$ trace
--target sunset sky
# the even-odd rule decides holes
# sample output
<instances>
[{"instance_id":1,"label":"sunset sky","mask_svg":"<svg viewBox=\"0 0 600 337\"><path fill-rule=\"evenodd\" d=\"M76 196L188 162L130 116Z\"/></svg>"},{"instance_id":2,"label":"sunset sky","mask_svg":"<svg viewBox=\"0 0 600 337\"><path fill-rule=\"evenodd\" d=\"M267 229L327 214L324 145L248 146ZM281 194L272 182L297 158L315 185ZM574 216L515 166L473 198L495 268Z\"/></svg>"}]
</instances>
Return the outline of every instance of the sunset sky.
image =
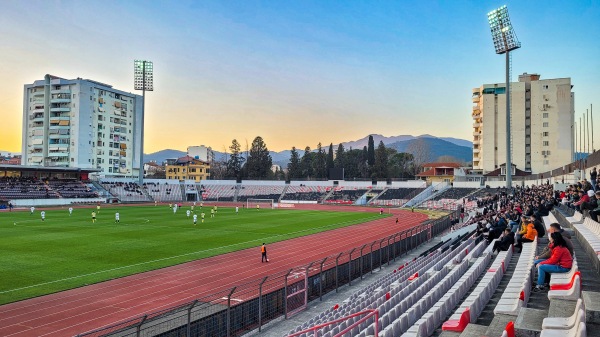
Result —
<instances>
[{"instance_id":1,"label":"sunset sky","mask_svg":"<svg viewBox=\"0 0 600 337\"><path fill-rule=\"evenodd\" d=\"M20 151L23 86L50 74L69 79L80 77L107 83L120 90L133 91L133 60L139 58L154 61L154 92L147 93L145 153L168 148L184 150L191 145L208 145L221 152L235 138L243 144L260 134L271 151L354 140L373 132L388 136L406 134L428 134L472 140L471 91L474 86L504 81L504 57L494 53L486 13L506 3L522 48L513 53L513 79L523 72L538 73L544 78L571 77L576 99L576 120L592 104L600 113L600 1L322 1L29 1L0 0L0 122L0 150ZM599 113L594 124L600 125Z\"/></svg>"}]
</instances>

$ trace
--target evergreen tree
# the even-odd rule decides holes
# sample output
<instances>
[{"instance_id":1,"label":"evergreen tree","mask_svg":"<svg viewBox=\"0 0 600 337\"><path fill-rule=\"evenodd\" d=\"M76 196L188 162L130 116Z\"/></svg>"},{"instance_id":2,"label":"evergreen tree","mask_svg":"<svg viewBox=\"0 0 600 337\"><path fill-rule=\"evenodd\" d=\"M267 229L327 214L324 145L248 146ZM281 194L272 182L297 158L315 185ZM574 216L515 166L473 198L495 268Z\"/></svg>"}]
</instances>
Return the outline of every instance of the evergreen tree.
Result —
<instances>
[{"instance_id":1,"label":"evergreen tree","mask_svg":"<svg viewBox=\"0 0 600 337\"><path fill-rule=\"evenodd\" d=\"M290 163L288 163L288 179L290 180L294 179L301 178L300 158L297 149L294 147L292 147L291 155L290 159Z\"/></svg>"},{"instance_id":2,"label":"evergreen tree","mask_svg":"<svg viewBox=\"0 0 600 337\"><path fill-rule=\"evenodd\" d=\"M329 169L334 168L335 165L334 162L333 145L334 144L330 143L329 150L327 154L327 174L329 177Z\"/></svg>"},{"instance_id":3,"label":"evergreen tree","mask_svg":"<svg viewBox=\"0 0 600 337\"><path fill-rule=\"evenodd\" d=\"M337 168L343 168L344 166L344 148L342 144L340 143L338 146L335 157L334 162L334 167Z\"/></svg>"},{"instance_id":4,"label":"evergreen tree","mask_svg":"<svg viewBox=\"0 0 600 337\"><path fill-rule=\"evenodd\" d=\"M269 151L262 137L258 136L253 140L250 148L248 160L246 164L246 170L248 178L255 178L262 179L271 177L272 175L271 166L272 168L272 159L270 155Z\"/></svg>"},{"instance_id":5,"label":"evergreen tree","mask_svg":"<svg viewBox=\"0 0 600 337\"><path fill-rule=\"evenodd\" d=\"M301 177L309 179L314 177L313 166L312 164L313 160L313 154L309 146L306 146L304 154L300 161L301 173Z\"/></svg>"},{"instance_id":6,"label":"evergreen tree","mask_svg":"<svg viewBox=\"0 0 600 337\"><path fill-rule=\"evenodd\" d=\"M384 144L381 140L375 153L375 160L372 178L384 179L388 179L388 153Z\"/></svg>"},{"instance_id":7,"label":"evergreen tree","mask_svg":"<svg viewBox=\"0 0 600 337\"><path fill-rule=\"evenodd\" d=\"M373 167L375 163L375 155L374 140L372 135L369 135L368 142L367 156L367 160L369 167Z\"/></svg>"},{"instance_id":8,"label":"evergreen tree","mask_svg":"<svg viewBox=\"0 0 600 337\"><path fill-rule=\"evenodd\" d=\"M322 144L319 142L317 146L317 151L315 154L313 161L313 170L315 178L320 179L326 178L327 176L327 166L326 155L323 148L322 149Z\"/></svg>"},{"instance_id":9,"label":"evergreen tree","mask_svg":"<svg viewBox=\"0 0 600 337\"><path fill-rule=\"evenodd\" d=\"M231 145L229 149L231 153L226 165L226 173L227 177L231 178L235 178L237 179L241 178L241 174L243 166L245 160L242 155L240 151L241 151L241 147L239 143L236 139L233 139Z\"/></svg>"}]
</instances>

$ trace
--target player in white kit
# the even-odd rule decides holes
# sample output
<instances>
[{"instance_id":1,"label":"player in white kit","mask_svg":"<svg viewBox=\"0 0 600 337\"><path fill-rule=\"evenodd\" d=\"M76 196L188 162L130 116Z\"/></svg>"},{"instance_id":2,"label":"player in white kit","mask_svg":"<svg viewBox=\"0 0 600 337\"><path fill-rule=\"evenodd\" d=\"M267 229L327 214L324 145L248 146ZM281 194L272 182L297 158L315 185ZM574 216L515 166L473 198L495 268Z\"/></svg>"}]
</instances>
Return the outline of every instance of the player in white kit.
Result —
<instances>
[{"instance_id":1,"label":"player in white kit","mask_svg":"<svg viewBox=\"0 0 600 337\"><path fill-rule=\"evenodd\" d=\"M34 205L33 207L32 205L30 209L30 214L32 215L34 213L35 209Z\"/></svg>"},{"instance_id":2,"label":"player in white kit","mask_svg":"<svg viewBox=\"0 0 600 337\"><path fill-rule=\"evenodd\" d=\"M116 212L115 215L115 223L120 223L120 216L119 212Z\"/></svg>"},{"instance_id":3,"label":"player in white kit","mask_svg":"<svg viewBox=\"0 0 600 337\"><path fill-rule=\"evenodd\" d=\"M197 216L195 213L193 216L193 222L195 226L197 223Z\"/></svg>"},{"instance_id":4,"label":"player in white kit","mask_svg":"<svg viewBox=\"0 0 600 337\"><path fill-rule=\"evenodd\" d=\"M70 206L68 210L69 212L69 216L71 216L73 211L73 208L71 207Z\"/></svg>"},{"instance_id":5,"label":"player in white kit","mask_svg":"<svg viewBox=\"0 0 600 337\"><path fill-rule=\"evenodd\" d=\"M190 209L189 211L188 209L186 212L187 217L189 218L191 213Z\"/></svg>"},{"instance_id":6,"label":"player in white kit","mask_svg":"<svg viewBox=\"0 0 600 337\"><path fill-rule=\"evenodd\" d=\"M41 211L40 216L41 214L41 220L44 221L45 221L45 211Z\"/></svg>"}]
</instances>

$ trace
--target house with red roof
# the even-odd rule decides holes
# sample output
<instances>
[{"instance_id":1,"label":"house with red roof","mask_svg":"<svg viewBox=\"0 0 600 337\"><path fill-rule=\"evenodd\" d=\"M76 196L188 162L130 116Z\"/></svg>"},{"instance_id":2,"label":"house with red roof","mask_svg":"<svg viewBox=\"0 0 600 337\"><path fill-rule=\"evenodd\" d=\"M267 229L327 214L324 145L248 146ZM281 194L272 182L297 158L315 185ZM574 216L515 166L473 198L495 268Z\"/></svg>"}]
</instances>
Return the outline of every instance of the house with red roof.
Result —
<instances>
[{"instance_id":1,"label":"house with red roof","mask_svg":"<svg viewBox=\"0 0 600 337\"><path fill-rule=\"evenodd\" d=\"M457 169L461 167L458 163L448 162L433 162L429 163L422 164L422 172L416 175L417 179L425 180L429 183L438 182L446 182L450 183L454 181L454 176L456 168Z\"/></svg>"}]
</instances>

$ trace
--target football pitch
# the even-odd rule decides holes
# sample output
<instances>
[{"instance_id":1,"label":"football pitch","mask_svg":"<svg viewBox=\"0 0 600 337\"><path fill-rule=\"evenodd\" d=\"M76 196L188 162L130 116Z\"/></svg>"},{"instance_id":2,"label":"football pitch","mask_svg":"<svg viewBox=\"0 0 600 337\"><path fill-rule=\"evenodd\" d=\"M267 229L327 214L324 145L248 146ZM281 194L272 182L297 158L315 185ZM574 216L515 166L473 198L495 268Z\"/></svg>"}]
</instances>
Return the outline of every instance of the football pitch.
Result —
<instances>
[{"instance_id":1,"label":"football pitch","mask_svg":"<svg viewBox=\"0 0 600 337\"><path fill-rule=\"evenodd\" d=\"M97 221L92 223L92 212L96 208L76 208L70 217L67 208L45 208L45 221L41 220L40 209L36 209L33 215L26 211L0 212L0 305L33 297L208 257L279 241L352 225L381 218L376 212L348 212L272 209L241 209L237 215L234 208L218 207L215 218L211 218L210 206L196 206L194 210L198 217L198 224L194 226L191 214L188 219L186 212L191 206L182 206L176 214L166 205L152 206L103 206L97 216ZM115 212L120 213L120 223L115 223ZM205 212L205 222L201 223L201 212Z\"/></svg>"}]
</instances>

